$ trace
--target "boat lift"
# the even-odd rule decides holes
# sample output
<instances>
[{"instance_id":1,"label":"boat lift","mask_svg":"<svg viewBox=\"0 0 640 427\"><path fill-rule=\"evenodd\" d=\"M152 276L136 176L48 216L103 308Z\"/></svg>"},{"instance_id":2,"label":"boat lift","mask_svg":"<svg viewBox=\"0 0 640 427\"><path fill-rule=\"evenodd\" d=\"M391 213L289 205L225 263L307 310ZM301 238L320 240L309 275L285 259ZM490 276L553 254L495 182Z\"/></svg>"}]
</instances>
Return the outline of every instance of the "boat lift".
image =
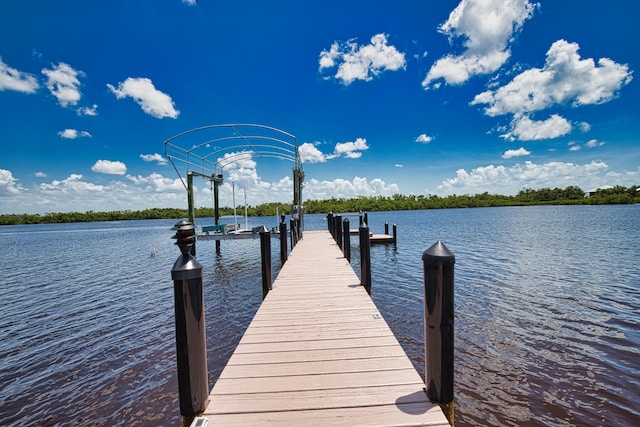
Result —
<instances>
[{"instance_id":1,"label":"boat lift","mask_svg":"<svg viewBox=\"0 0 640 427\"><path fill-rule=\"evenodd\" d=\"M171 162L187 192L189 221L195 225L193 177L209 180L213 185L214 211L214 225L219 226L219 198L218 187L224 180L223 174L226 167L250 158L273 158L293 162L293 205L292 212L294 219L300 219L303 212L302 203L302 193L304 174L295 136L277 128L258 124L218 124L203 126L185 131L164 141L164 155ZM186 169L186 183L176 163L182 164Z\"/></svg>"}]
</instances>

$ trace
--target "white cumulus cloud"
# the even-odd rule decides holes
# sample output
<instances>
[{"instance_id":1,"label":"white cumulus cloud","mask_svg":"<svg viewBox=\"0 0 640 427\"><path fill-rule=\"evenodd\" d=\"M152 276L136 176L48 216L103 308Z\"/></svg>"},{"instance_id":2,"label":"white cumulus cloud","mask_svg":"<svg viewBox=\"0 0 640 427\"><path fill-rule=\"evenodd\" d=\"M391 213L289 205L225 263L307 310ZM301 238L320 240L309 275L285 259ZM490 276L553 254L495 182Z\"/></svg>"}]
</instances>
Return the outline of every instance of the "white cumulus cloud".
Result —
<instances>
[{"instance_id":1,"label":"white cumulus cloud","mask_svg":"<svg viewBox=\"0 0 640 427\"><path fill-rule=\"evenodd\" d=\"M441 79L450 85L458 85L464 83L475 75L488 74L496 71L508 60L511 54L508 44L513 41L514 34L520 30L526 20L530 18L538 5L527 0L462 0L450 14L448 20L439 27L439 31L449 37L450 41L456 38L462 39L465 50L459 55L449 54L437 60L432 66L421 85L426 89L437 88L441 85Z\"/></svg>"},{"instance_id":2,"label":"white cumulus cloud","mask_svg":"<svg viewBox=\"0 0 640 427\"><path fill-rule=\"evenodd\" d=\"M221 168L226 170L249 169L255 169L257 165L256 161L253 159L254 151L246 150L241 151L225 153L222 157L217 158L217 163Z\"/></svg>"},{"instance_id":3,"label":"white cumulus cloud","mask_svg":"<svg viewBox=\"0 0 640 427\"><path fill-rule=\"evenodd\" d=\"M145 189L156 192L185 192L185 187L180 178L168 178L157 173L153 173L146 177L139 175L137 176L127 175L126 178L136 184L144 186Z\"/></svg>"},{"instance_id":4,"label":"white cumulus cloud","mask_svg":"<svg viewBox=\"0 0 640 427\"><path fill-rule=\"evenodd\" d=\"M335 145L334 152L330 157L336 157L343 156L347 158L351 158L353 159L362 157L362 152L368 149L369 147L366 142L366 138L358 138L352 142L338 143Z\"/></svg>"},{"instance_id":5,"label":"white cumulus cloud","mask_svg":"<svg viewBox=\"0 0 640 427\"><path fill-rule=\"evenodd\" d=\"M167 163L167 159L163 156L158 153L153 153L155 154L141 154L140 157L143 161L148 162L156 162L160 165L166 165Z\"/></svg>"},{"instance_id":6,"label":"white cumulus cloud","mask_svg":"<svg viewBox=\"0 0 640 427\"><path fill-rule=\"evenodd\" d=\"M90 107L82 107L77 110L77 114L81 116L97 116L97 111L98 105L94 104Z\"/></svg>"},{"instance_id":7,"label":"white cumulus cloud","mask_svg":"<svg viewBox=\"0 0 640 427\"><path fill-rule=\"evenodd\" d=\"M58 134L61 138L68 139L75 139L81 137L91 137L91 134L87 131L79 131L75 129L64 129L63 131L59 131Z\"/></svg>"},{"instance_id":8,"label":"white cumulus cloud","mask_svg":"<svg viewBox=\"0 0 640 427\"><path fill-rule=\"evenodd\" d=\"M57 98L59 104L63 107L74 106L78 103L82 96L80 89L80 81L78 77L84 77L84 72L73 69L70 65L61 62L49 69L42 69L42 73L47 77L46 86L53 96Z\"/></svg>"},{"instance_id":9,"label":"white cumulus cloud","mask_svg":"<svg viewBox=\"0 0 640 427\"><path fill-rule=\"evenodd\" d=\"M520 149L514 150L508 150L503 153L502 158L505 159L509 159L515 157L527 156L531 154L531 152L527 150L523 147L518 148Z\"/></svg>"},{"instance_id":10,"label":"white cumulus cloud","mask_svg":"<svg viewBox=\"0 0 640 427\"><path fill-rule=\"evenodd\" d=\"M537 164L527 160L524 164L518 164L508 167L501 165L491 165L478 167L468 172L464 169L459 169L456 173L456 177L445 180L437 187L439 193L446 194L479 194L485 192L508 195L515 194L522 188L554 188L558 187L563 188L570 185L576 185L586 188L596 188L607 181L608 166L605 162L593 161L583 165L557 161L541 164Z\"/></svg>"},{"instance_id":11,"label":"white cumulus cloud","mask_svg":"<svg viewBox=\"0 0 640 427\"><path fill-rule=\"evenodd\" d=\"M583 133L586 133L590 131L591 130L591 126L589 123L585 122L581 122L577 124L579 128Z\"/></svg>"},{"instance_id":12,"label":"white cumulus cloud","mask_svg":"<svg viewBox=\"0 0 640 427\"><path fill-rule=\"evenodd\" d=\"M426 144L430 143L433 139L434 138L425 134L420 134L414 141L422 144Z\"/></svg>"},{"instance_id":13,"label":"white cumulus cloud","mask_svg":"<svg viewBox=\"0 0 640 427\"><path fill-rule=\"evenodd\" d=\"M595 139L591 139L593 140L589 140L585 145L585 147L589 148L593 148L605 145L605 142L599 141Z\"/></svg>"},{"instance_id":14,"label":"white cumulus cloud","mask_svg":"<svg viewBox=\"0 0 640 427\"><path fill-rule=\"evenodd\" d=\"M516 76L511 82L493 91L487 91L479 94L471 101L471 105L486 104L485 113L490 116L509 114L525 114L543 110L555 105L569 104L575 107L579 106L604 103L613 99L621 88L632 80L632 74L627 64L619 64L607 58L600 58L597 63L591 58L582 59L578 53L579 45L562 40L555 41L548 51L544 67L529 69Z\"/></svg>"},{"instance_id":15,"label":"white cumulus cloud","mask_svg":"<svg viewBox=\"0 0 640 427\"><path fill-rule=\"evenodd\" d=\"M19 184L17 179L13 175L11 171L4 169L0 169L0 195L9 195L21 193L24 189Z\"/></svg>"},{"instance_id":16,"label":"white cumulus cloud","mask_svg":"<svg viewBox=\"0 0 640 427\"><path fill-rule=\"evenodd\" d=\"M368 45L358 45L353 39L344 43L334 42L328 50L324 50L320 53L319 64L319 71L323 71L337 66L337 71L333 77L346 86L357 80L370 81L385 71L395 71L406 68L405 54L399 51L395 46L389 45L386 34L380 33L372 37Z\"/></svg>"},{"instance_id":17,"label":"white cumulus cloud","mask_svg":"<svg viewBox=\"0 0 640 427\"><path fill-rule=\"evenodd\" d=\"M92 167L92 171L99 173L115 175L125 175L127 169L125 163L118 161L102 160L98 160Z\"/></svg>"},{"instance_id":18,"label":"white cumulus cloud","mask_svg":"<svg viewBox=\"0 0 640 427\"><path fill-rule=\"evenodd\" d=\"M306 142L298 147L298 152L300 156L302 162L315 163L322 163L327 160L325 156L313 143Z\"/></svg>"},{"instance_id":19,"label":"white cumulus cloud","mask_svg":"<svg viewBox=\"0 0 640 427\"><path fill-rule=\"evenodd\" d=\"M564 118L554 113L552 116L545 120L533 120L529 117L525 115L514 118L511 123L511 130L505 134L501 135L504 138L512 141L514 140L527 141L549 139L556 138L570 133L572 129L572 125Z\"/></svg>"},{"instance_id":20,"label":"white cumulus cloud","mask_svg":"<svg viewBox=\"0 0 640 427\"><path fill-rule=\"evenodd\" d=\"M574 141L569 142L569 146L570 146L569 150L572 151L578 151L584 148L592 149L598 147L604 146L606 142L600 141L596 139L592 139L588 141L583 145L580 145L580 144Z\"/></svg>"},{"instance_id":21,"label":"white cumulus cloud","mask_svg":"<svg viewBox=\"0 0 640 427\"><path fill-rule=\"evenodd\" d=\"M0 91L11 90L26 93L35 93L39 87L39 84L37 80L33 75L26 73L20 71L7 65L0 56Z\"/></svg>"},{"instance_id":22,"label":"white cumulus cloud","mask_svg":"<svg viewBox=\"0 0 640 427\"><path fill-rule=\"evenodd\" d=\"M513 115L509 131L501 136L506 139L527 141L556 138L571 133L573 126L569 121L556 113L545 120L532 120L533 114L555 106L563 106L568 105L574 107L605 103L615 98L621 88L632 80L632 73L627 65L619 64L607 58L601 58L597 62L590 58L582 59L578 53L579 45L558 39L547 52L543 68L533 68L523 71L506 84L494 90L489 90L476 95L470 104L475 105L487 104L484 111L487 116ZM575 124L581 132L588 132L592 126L585 122L580 122Z\"/></svg>"},{"instance_id":23,"label":"white cumulus cloud","mask_svg":"<svg viewBox=\"0 0 640 427\"><path fill-rule=\"evenodd\" d=\"M139 104L145 113L157 118L165 118L163 117L176 118L179 116L179 110L175 109L175 104L170 96L156 89L152 81L147 78L133 78L129 77L123 82L119 82L117 87L107 84L110 91L119 99L130 97Z\"/></svg>"},{"instance_id":24,"label":"white cumulus cloud","mask_svg":"<svg viewBox=\"0 0 640 427\"><path fill-rule=\"evenodd\" d=\"M356 159L361 157L364 151L368 150L369 148L365 138L360 137L353 141L335 144L333 152L329 154L322 153L317 147L319 143L312 144L307 142L301 145L298 149L301 158L303 162L314 163L322 163L335 158L344 157L342 158Z\"/></svg>"},{"instance_id":25,"label":"white cumulus cloud","mask_svg":"<svg viewBox=\"0 0 640 427\"><path fill-rule=\"evenodd\" d=\"M82 181L83 175L81 174L71 174L65 180L55 180L50 183L44 183L40 184L40 190L47 192L77 193L91 192L92 193L101 192L105 190L105 186L99 185L84 181Z\"/></svg>"},{"instance_id":26,"label":"white cumulus cloud","mask_svg":"<svg viewBox=\"0 0 640 427\"><path fill-rule=\"evenodd\" d=\"M338 178L330 181L325 179L321 181L313 178L305 182L305 188L304 190L306 199L315 199L319 200L326 199L333 197L352 198L360 196L375 196L379 195L388 196L399 193L399 189L398 185L394 183L388 184L381 179L377 178L371 179L355 176L352 181L341 178Z\"/></svg>"}]
</instances>

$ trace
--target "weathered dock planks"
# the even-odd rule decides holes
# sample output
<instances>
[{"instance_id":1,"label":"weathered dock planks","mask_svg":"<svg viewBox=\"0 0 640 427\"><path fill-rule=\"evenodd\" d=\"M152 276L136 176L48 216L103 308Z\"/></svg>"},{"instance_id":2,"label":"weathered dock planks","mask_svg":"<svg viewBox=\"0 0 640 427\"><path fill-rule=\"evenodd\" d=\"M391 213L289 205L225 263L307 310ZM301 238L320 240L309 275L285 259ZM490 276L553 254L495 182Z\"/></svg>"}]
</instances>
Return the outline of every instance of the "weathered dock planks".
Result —
<instances>
[{"instance_id":1,"label":"weathered dock planks","mask_svg":"<svg viewBox=\"0 0 640 427\"><path fill-rule=\"evenodd\" d=\"M424 384L386 323L328 232L307 232L293 250L224 370L210 393L208 406L204 414L212 425L412 425L449 426L440 406L429 402L424 389Z\"/></svg>"}]
</instances>

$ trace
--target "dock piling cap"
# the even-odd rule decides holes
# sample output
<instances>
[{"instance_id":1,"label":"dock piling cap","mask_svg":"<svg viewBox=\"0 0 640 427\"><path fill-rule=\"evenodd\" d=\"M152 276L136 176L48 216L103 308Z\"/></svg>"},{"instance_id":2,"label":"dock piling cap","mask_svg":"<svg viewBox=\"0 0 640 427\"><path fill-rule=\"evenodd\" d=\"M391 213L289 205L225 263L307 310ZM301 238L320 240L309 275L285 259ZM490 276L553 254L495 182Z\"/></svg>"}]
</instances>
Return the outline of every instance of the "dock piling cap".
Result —
<instances>
[{"instance_id":1,"label":"dock piling cap","mask_svg":"<svg viewBox=\"0 0 640 427\"><path fill-rule=\"evenodd\" d=\"M185 232L188 230L192 230L194 229L194 225L189 222L185 220L181 220L172 227L171 230L181 231Z\"/></svg>"},{"instance_id":2,"label":"dock piling cap","mask_svg":"<svg viewBox=\"0 0 640 427\"><path fill-rule=\"evenodd\" d=\"M185 220L183 220L175 224L171 229L176 231L175 235L171 238L176 240L175 245L179 246L184 256L189 252L190 252L194 244L196 239L195 234L195 229L194 225L189 222Z\"/></svg>"},{"instance_id":3,"label":"dock piling cap","mask_svg":"<svg viewBox=\"0 0 640 427\"><path fill-rule=\"evenodd\" d=\"M424 252L422 258L424 262L435 263L441 263L448 262L455 263L455 255L440 241L438 241L429 248Z\"/></svg>"}]
</instances>

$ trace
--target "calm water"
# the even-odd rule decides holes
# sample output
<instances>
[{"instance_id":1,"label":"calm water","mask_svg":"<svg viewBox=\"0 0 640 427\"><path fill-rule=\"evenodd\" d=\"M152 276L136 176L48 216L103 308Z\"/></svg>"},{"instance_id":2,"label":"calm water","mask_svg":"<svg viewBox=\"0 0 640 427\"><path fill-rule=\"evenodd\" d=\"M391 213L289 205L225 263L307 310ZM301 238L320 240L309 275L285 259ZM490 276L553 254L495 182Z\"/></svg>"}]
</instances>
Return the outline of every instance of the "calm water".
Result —
<instances>
[{"instance_id":1,"label":"calm water","mask_svg":"<svg viewBox=\"0 0 640 427\"><path fill-rule=\"evenodd\" d=\"M439 239L456 255L456 425L637 425L640 410L640 206L610 206L501 208L369 213L371 230L381 233L385 222L398 224L399 247L372 246L373 298L419 371L423 375L421 253ZM173 221L135 221L128 222L0 227L0 254L3 260L0 281L0 425L180 425L177 390L172 282L169 273L179 251L171 239ZM215 255L215 242L199 242L197 259L205 266L205 293L210 387L215 381L261 301L259 241L223 241L221 255ZM306 229L325 229L322 215L307 215ZM279 266L279 246L272 240L274 275ZM250 225L274 225L276 219L250 218ZM357 273L357 251L353 257Z\"/></svg>"}]
</instances>

